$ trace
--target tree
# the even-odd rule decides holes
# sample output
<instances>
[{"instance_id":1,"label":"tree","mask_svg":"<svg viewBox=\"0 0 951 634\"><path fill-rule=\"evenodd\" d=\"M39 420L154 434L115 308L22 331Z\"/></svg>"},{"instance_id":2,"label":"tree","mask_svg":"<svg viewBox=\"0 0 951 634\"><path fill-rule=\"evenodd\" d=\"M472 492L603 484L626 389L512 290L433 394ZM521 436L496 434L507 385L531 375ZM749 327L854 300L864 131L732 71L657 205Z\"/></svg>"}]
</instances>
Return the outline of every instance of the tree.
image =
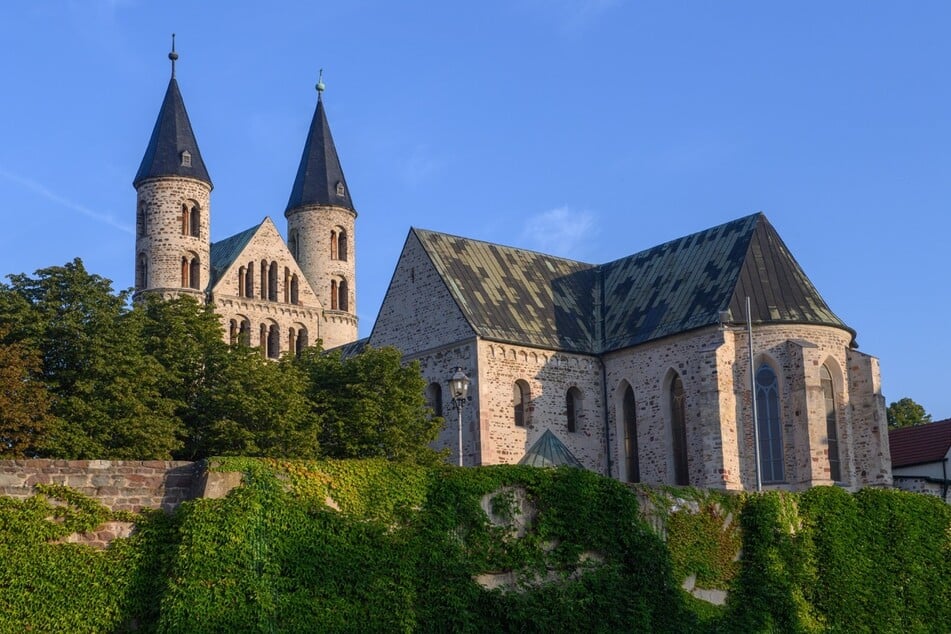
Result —
<instances>
[{"instance_id":1,"label":"tree","mask_svg":"<svg viewBox=\"0 0 951 634\"><path fill-rule=\"evenodd\" d=\"M43 442L49 421L49 399L45 386L39 378L41 366L39 352L22 342L5 343L1 342L9 332L9 327L0 326L0 456L7 458L32 457L37 454L37 448Z\"/></svg>"},{"instance_id":2,"label":"tree","mask_svg":"<svg viewBox=\"0 0 951 634\"><path fill-rule=\"evenodd\" d=\"M925 411L924 407L919 404L910 398L906 397L890 404L887 409L887 420L889 429L894 429L925 424L932 422L931 415Z\"/></svg>"},{"instance_id":3,"label":"tree","mask_svg":"<svg viewBox=\"0 0 951 634\"><path fill-rule=\"evenodd\" d=\"M87 272L79 258L63 266L38 270L33 277L23 274L9 276L10 284L0 289L0 318L10 329L7 341L24 343L38 350L41 358L41 377L51 397L51 421L38 454L62 458L166 459L181 446L182 426L175 414L175 401L163 395L164 368L144 349L142 336L144 321L141 315L127 309L128 292L114 293L109 280Z\"/></svg>"},{"instance_id":4,"label":"tree","mask_svg":"<svg viewBox=\"0 0 951 634\"><path fill-rule=\"evenodd\" d=\"M308 395L315 412L322 419L321 448L324 455L333 458L356 458L383 457L394 460L431 464L443 458L428 445L435 440L442 425L442 419L432 416L424 397L425 384L417 361L403 367L400 352L393 347L377 349L368 348L354 357L344 360L338 352L326 354L316 349L307 349L293 362L304 371L309 380Z\"/></svg>"}]
</instances>

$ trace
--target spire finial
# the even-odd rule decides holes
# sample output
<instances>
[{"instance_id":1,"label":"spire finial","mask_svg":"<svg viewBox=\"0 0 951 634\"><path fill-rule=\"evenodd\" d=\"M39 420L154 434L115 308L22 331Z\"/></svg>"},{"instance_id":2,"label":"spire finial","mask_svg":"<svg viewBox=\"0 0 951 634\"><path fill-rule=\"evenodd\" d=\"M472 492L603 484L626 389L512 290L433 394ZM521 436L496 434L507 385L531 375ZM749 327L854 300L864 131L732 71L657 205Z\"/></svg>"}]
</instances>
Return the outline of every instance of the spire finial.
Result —
<instances>
[{"instance_id":1,"label":"spire finial","mask_svg":"<svg viewBox=\"0 0 951 634\"><path fill-rule=\"evenodd\" d=\"M172 78L176 77L175 76L175 63L179 56L178 55L175 50L175 32L172 35L172 49L168 56L171 61Z\"/></svg>"},{"instance_id":2,"label":"spire finial","mask_svg":"<svg viewBox=\"0 0 951 634\"><path fill-rule=\"evenodd\" d=\"M322 94L325 89L325 85L322 81L323 70L321 67L319 74L318 81L316 85L316 89L318 93L318 98L320 101Z\"/></svg>"}]
</instances>

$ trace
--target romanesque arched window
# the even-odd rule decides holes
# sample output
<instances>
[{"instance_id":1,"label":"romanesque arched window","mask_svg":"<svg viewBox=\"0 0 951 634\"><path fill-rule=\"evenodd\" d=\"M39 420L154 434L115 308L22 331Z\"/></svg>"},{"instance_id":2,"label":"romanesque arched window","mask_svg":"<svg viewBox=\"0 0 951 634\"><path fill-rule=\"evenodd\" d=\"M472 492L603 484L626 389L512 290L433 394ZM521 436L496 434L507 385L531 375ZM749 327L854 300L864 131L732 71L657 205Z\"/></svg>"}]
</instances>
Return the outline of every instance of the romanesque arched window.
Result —
<instances>
[{"instance_id":1,"label":"romanesque arched window","mask_svg":"<svg viewBox=\"0 0 951 634\"><path fill-rule=\"evenodd\" d=\"M529 421L529 414L530 410L529 406L531 398L530 389L526 381L520 379L515 382L513 391L514 413L514 424L518 427L526 427Z\"/></svg>"},{"instance_id":2,"label":"romanesque arched window","mask_svg":"<svg viewBox=\"0 0 951 634\"><path fill-rule=\"evenodd\" d=\"M238 297L245 297L246 271L244 266L241 266L238 271Z\"/></svg>"},{"instance_id":3,"label":"romanesque arched window","mask_svg":"<svg viewBox=\"0 0 951 634\"><path fill-rule=\"evenodd\" d=\"M246 271L245 286L245 291L244 296L250 298L254 298L254 263L250 262L248 266Z\"/></svg>"},{"instance_id":4,"label":"romanesque arched window","mask_svg":"<svg viewBox=\"0 0 951 634\"><path fill-rule=\"evenodd\" d=\"M346 280L340 280L338 287L338 305L340 311L349 311L348 284Z\"/></svg>"},{"instance_id":5,"label":"romanesque arched window","mask_svg":"<svg viewBox=\"0 0 951 634\"><path fill-rule=\"evenodd\" d=\"M291 278L290 302L295 305L299 303L299 286L297 274L293 274Z\"/></svg>"},{"instance_id":6,"label":"romanesque arched window","mask_svg":"<svg viewBox=\"0 0 951 634\"><path fill-rule=\"evenodd\" d=\"M335 230L331 230L330 235L330 252L332 260L336 260L338 256L337 248L338 248L337 236L337 232Z\"/></svg>"},{"instance_id":7,"label":"romanesque arched window","mask_svg":"<svg viewBox=\"0 0 951 634\"><path fill-rule=\"evenodd\" d=\"M679 375L674 374L669 386L669 404L671 420L671 445L674 473L674 484L680 486L689 485L688 450L686 427L686 418L685 395L683 384Z\"/></svg>"},{"instance_id":8,"label":"romanesque arched window","mask_svg":"<svg viewBox=\"0 0 951 634\"><path fill-rule=\"evenodd\" d=\"M425 395L428 406L432 409L434 416L441 417L443 414L443 410L442 389L440 383L433 382L427 386Z\"/></svg>"},{"instance_id":9,"label":"romanesque arched window","mask_svg":"<svg viewBox=\"0 0 951 634\"><path fill-rule=\"evenodd\" d=\"M236 319L231 319L229 322L229 343L232 345L236 344L238 340L238 324Z\"/></svg>"},{"instance_id":10,"label":"romanesque arched window","mask_svg":"<svg viewBox=\"0 0 951 634\"><path fill-rule=\"evenodd\" d=\"M181 232L183 236L189 235L190 221L190 216L188 206L187 204L183 203L181 209L181 214L180 218L181 226Z\"/></svg>"},{"instance_id":11,"label":"romanesque arched window","mask_svg":"<svg viewBox=\"0 0 951 634\"><path fill-rule=\"evenodd\" d=\"M144 253L140 253L137 260L136 275L136 287L140 290L148 287L148 261L146 256Z\"/></svg>"},{"instance_id":12,"label":"romanesque arched window","mask_svg":"<svg viewBox=\"0 0 951 634\"><path fill-rule=\"evenodd\" d=\"M842 482L842 477L838 441L837 410L832 375L827 366L823 365L820 369L820 375L821 385L824 397L825 412L830 472L830 478L836 482Z\"/></svg>"},{"instance_id":13,"label":"romanesque arched window","mask_svg":"<svg viewBox=\"0 0 951 634\"><path fill-rule=\"evenodd\" d=\"M640 482L638 447L636 415L636 406L634 392L630 385L626 385L623 393L621 405L621 415L624 431L626 471L626 478L628 482Z\"/></svg>"},{"instance_id":14,"label":"romanesque arched window","mask_svg":"<svg viewBox=\"0 0 951 634\"><path fill-rule=\"evenodd\" d=\"M189 235L193 237L200 237L200 210L197 204L192 204L189 214Z\"/></svg>"},{"instance_id":15,"label":"romanesque arched window","mask_svg":"<svg viewBox=\"0 0 951 634\"><path fill-rule=\"evenodd\" d=\"M267 356L268 324L262 323L259 327L259 347L263 355Z\"/></svg>"},{"instance_id":16,"label":"romanesque arched window","mask_svg":"<svg viewBox=\"0 0 951 634\"><path fill-rule=\"evenodd\" d=\"M198 290L200 287L200 261L197 256L190 259L189 276L190 288Z\"/></svg>"},{"instance_id":17,"label":"romanesque arched window","mask_svg":"<svg viewBox=\"0 0 951 634\"><path fill-rule=\"evenodd\" d=\"M238 336L238 344L246 346L250 346L250 339L251 325L249 319L242 319L239 329Z\"/></svg>"},{"instance_id":18,"label":"romanesque arched window","mask_svg":"<svg viewBox=\"0 0 951 634\"><path fill-rule=\"evenodd\" d=\"M347 235L344 230L339 230L337 237L337 259L344 261L348 260Z\"/></svg>"},{"instance_id":19,"label":"romanesque arched window","mask_svg":"<svg viewBox=\"0 0 951 634\"><path fill-rule=\"evenodd\" d=\"M763 483L784 482L784 463L782 429L779 396L779 385L776 374L769 364L761 363L755 374L757 409L757 427L759 443L761 474Z\"/></svg>"},{"instance_id":20,"label":"romanesque arched window","mask_svg":"<svg viewBox=\"0 0 951 634\"><path fill-rule=\"evenodd\" d=\"M293 327L288 328L288 350L296 352L297 344L297 330Z\"/></svg>"},{"instance_id":21,"label":"romanesque arched window","mask_svg":"<svg viewBox=\"0 0 951 634\"><path fill-rule=\"evenodd\" d=\"M263 259L260 264L260 299L265 300L268 298L268 263Z\"/></svg>"},{"instance_id":22,"label":"romanesque arched window","mask_svg":"<svg viewBox=\"0 0 951 634\"><path fill-rule=\"evenodd\" d=\"M267 345L267 357L271 359L278 359L280 355L280 337L279 326L276 324L271 324L268 330Z\"/></svg>"},{"instance_id":23,"label":"romanesque arched window","mask_svg":"<svg viewBox=\"0 0 951 634\"><path fill-rule=\"evenodd\" d=\"M147 206L145 202L139 204L137 215L137 236L144 236L148 234L147 217Z\"/></svg>"},{"instance_id":24,"label":"romanesque arched window","mask_svg":"<svg viewBox=\"0 0 951 634\"><path fill-rule=\"evenodd\" d=\"M283 303L289 303L290 297L289 298L290 290L290 271L288 267L284 267L283 292Z\"/></svg>"},{"instance_id":25,"label":"romanesque arched window","mask_svg":"<svg viewBox=\"0 0 951 634\"><path fill-rule=\"evenodd\" d=\"M338 285L336 280L331 280L331 287L330 292L331 298L331 310L338 310Z\"/></svg>"},{"instance_id":26,"label":"romanesque arched window","mask_svg":"<svg viewBox=\"0 0 951 634\"><path fill-rule=\"evenodd\" d=\"M298 328L296 343L294 350L299 355L308 344L308 334L307 329L302 326Z\"/></svg>"},{"instance_id":27,"label":"romanesque arched window","mask_svg":"<svg viewBox=\"0 0 951 634\"><path fill-rule=\"evenodd\" d=\"M190 284L189 283L189 277L190 269L189 262L187 257L183 256L181 259L181 288L188 288Z\"/></svg>"},{"instance_id":28,"label":"romanesque arched window","mask_svg":"<svg viewBox=\"0 0 951 634\"><path fill-rule=\"evenodd\" d=\"M277 301L278 297L278 266L276 261L272 261L269 266L268 273L268 299L271 301Z\"/></svg>"},{"instance_id":29,"label":"romanesque arched window","mask_svg":"<svg viewBox=\"0 0 951 634\"><path fill-rule=\"evenodd\" d=\"M295 229L290 231L288 239L288 248L292 256L297 260L299 259L299 240L298 231Z\"/></svg>"},{"instance_id":30,"label":"romanesque arched window","mask_svg":"<svg viewBox=\"0 0 951 634\"><path fill-rule=\"evenodd\" d=\"M567 431L573 433L577 431L578 424L582 408L582 394L577 387L570 387L566 394L566 409Z\"/></svg>"}]
</instances>

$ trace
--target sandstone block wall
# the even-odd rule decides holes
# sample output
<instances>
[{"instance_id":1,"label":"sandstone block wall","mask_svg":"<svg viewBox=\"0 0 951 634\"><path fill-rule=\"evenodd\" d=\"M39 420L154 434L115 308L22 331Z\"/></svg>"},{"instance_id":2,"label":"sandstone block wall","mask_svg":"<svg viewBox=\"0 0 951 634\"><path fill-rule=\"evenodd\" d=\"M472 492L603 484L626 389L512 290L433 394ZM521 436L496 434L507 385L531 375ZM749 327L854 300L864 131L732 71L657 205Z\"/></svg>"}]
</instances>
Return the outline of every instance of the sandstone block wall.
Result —
<instances>
[{"instance_id":1,"label":"sandstone block wall","mask_svg":"<svg viewBox=\"0 0 951 634\"><path fill-rule=\"evenodd\" d=\"M37 459L33 460L0 460L0 495L23 499L35 494L34 484L58 484L68 486L100 502L112 510L138 511L149 508L171 510L196 494L195 485L202 469L201 463L177 461L48 460Z\"/></svg>"}]
</instances>

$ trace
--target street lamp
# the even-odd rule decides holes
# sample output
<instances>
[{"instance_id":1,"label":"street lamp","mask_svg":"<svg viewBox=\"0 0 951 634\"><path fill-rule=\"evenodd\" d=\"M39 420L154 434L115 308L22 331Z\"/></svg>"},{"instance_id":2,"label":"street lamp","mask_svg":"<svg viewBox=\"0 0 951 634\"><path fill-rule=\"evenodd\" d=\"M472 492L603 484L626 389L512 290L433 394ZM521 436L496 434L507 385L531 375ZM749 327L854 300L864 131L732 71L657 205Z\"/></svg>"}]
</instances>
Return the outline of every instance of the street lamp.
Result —
<instances>
[{"instance_id":1,"label":"street lamp","mask_svg":"<svg viewBox=\"0 0 951 634\"><path fill-rule=\"evenodd\" d=\"M457 367L449 381L449 385L451 398L452 407L457 410L458 416L458 465L463 467L462 415L464 406L468 398L468 392L470 380L464 372L461 367Z\"/></svg>"}]
</instances>

